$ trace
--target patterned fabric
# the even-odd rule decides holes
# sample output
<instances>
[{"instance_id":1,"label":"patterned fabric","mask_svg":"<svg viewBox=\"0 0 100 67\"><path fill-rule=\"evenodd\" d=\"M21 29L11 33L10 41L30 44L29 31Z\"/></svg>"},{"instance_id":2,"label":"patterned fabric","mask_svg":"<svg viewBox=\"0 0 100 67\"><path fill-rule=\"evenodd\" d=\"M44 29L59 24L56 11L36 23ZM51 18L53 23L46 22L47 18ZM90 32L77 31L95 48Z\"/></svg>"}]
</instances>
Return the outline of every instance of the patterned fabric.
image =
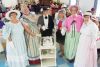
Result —
<instances>
[{"instance_id":1,"label":"patterned fabric","mask_svg":"<svg viewBox=\"0 0 100 67\"><path fill-rule=\"evenodd\" d=\"M3 39L0 35L0 52L4 51L4 50L2 43Z\"/></svg>"},{"instance_id":2,"label":"patterned fabric","mask_svg":"<svg viewBox=\"0 0 100 67\"><path fill-rule=\"evenodd\" d=\"M13 46L12 44L7 42L6 49L7 54L6 52L7 55L7 62L9 67L26 67L28 64L28 59L27 55L26 46L24 35L24 29L21 23L19 22L16 24L14 24L10 22L9 22L7 23L6 23L5 27L3 29L3 36L5 39L9 39L8 38L11 34L11 40L12 38ZM14 49L11 48L12 46L13 48ZM17 52L14 52L15 51Z\"/></svg>"},{"instance_id":3,"label":"patterned fabric","mask_svg":"<svg viewBox=\"0 0 100 67\"><path fill-rule=\"evenodd\" d=\"M39 60L39 46L40 42L39 37L35 36L33 37L26 32L25 33L26 40L28 51L29 60L36 60L38 58ZM28 24L32 32L37 33L39 33L36 21L34 21L34 22L23 16L23 21Z\"/></svg>"},{"instance_id":4,"label":"patterned fabric","mask_svg":"<svg viewBox=\"0 0 100 67\"><path fill-rule=\"evenodd\" d=\"M74 24L73 22L71 32L67 32L66 35L65 40L64 51L66 59L71 60L75 58L77 47L79 40L80 33L78 32L76 32L75 22Z\"/></svg>"},{"instance_id":5,"label":"patterned fabric","mask_svg":"<svg viewBox=\"0 0 100 67\"><path fill-rule=\"evenodd\" d=\"M71 16L70 16L66 19L65 23L65 27L66 27L68 32L70 32L71 24L73 21L74 19L76 22L76 31L80 32L80 29L83 23L83 19L82 16L78 15L74 16L75 17Z\"/></svg>"}]
</instances>

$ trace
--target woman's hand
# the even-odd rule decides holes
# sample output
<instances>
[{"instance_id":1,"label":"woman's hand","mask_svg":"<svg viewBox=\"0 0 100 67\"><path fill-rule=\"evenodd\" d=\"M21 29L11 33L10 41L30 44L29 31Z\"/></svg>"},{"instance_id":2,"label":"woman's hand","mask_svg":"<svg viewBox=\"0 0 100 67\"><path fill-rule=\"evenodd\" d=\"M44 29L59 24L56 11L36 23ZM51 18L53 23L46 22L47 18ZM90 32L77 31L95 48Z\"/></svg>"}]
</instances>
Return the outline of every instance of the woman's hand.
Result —
<instances>
[{"instance_id":1,"label":"woman's hand","mask_svg":"<svg viewBox=\"0 0 100 67\"><path fill-rule=\"evenodd\" d=\"M37 37L41 37L41 34L36 34Z\"/></svg>"},{"instance_id":2,"label":"woman's hand","mask_svg":"<svg viewBox=\"0 0 100 67\"><path fill-rule=\"evenodd\" d=\"M30 28L29 29L29 25L23 24L23 26L26 32L32 36L35 36L36 34L32 32Z\"/></svg>"},{"instance_id":3,"label":"woman's hand","mask_svg":"<svg viewBox=\"0 0 100 67\"><path fill-rule=\"evenodd\" d=\"M32 33L31 36L34 37L34 36L41 37L41 34L37 33Z\"/></svg>"},{"instance_id":4,"label":"woman's hand","mask_svg":"<svg viewBox=\"0 0 100 67\"><path fill-rule=\"evenodd\" d=\"M32 37L36 36L36 33L32 33L34 32L30 33L30 34Z\"/></svg>"}]
</instances>

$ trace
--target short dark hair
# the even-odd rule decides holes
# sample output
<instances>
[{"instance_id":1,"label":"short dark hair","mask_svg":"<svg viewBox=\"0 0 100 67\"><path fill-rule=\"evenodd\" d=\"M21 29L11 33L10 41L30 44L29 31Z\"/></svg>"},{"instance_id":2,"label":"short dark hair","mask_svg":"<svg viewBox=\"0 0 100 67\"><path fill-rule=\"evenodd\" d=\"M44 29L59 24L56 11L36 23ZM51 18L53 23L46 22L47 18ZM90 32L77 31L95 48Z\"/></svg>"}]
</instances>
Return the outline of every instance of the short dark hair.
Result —
<instances>
[{"instance_id":1,"label":"short dark hair","mask_svg":"<svg viewBox=\"0 0 100 67\"><path fill-rule=\"evenodd\" d=\"M17 16L17 13L15 12L11 12L9 15L10 18L11 14L15 13Z\"/></svg>"},{"instance_id":2,"label":"short dark hair","mask_svg":"<svg viewBox=\"0 0 100 67\"><path fill-rule=\"evenodd\" d=\"M84 17L89 16L89 15L84 15ZM90 19L92 18L90 15Z\"/></svg>"}]
</instances>

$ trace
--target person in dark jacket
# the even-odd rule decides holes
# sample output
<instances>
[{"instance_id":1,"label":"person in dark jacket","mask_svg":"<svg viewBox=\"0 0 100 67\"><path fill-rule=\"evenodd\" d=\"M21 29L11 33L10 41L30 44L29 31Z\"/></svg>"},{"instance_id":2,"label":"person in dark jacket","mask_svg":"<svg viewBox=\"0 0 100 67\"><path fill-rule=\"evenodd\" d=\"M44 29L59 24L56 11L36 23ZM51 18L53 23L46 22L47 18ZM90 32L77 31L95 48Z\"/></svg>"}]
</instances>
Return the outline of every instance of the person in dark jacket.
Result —
<instances>
[{"instance_id":1,"label":"person in dark jacket","mask_svg":"<svg viewBox=\"0 0 100 67\"><path fill-rule=\"evenodd\" d=\"M41 34L43 37L46 36L52 36L54 25L53 19L52 16L49 15L48 10L46 7L44 9L43 7L43 12L42 16L39 17L37 24L39 26Z\"/></svg>"}]
</instances>

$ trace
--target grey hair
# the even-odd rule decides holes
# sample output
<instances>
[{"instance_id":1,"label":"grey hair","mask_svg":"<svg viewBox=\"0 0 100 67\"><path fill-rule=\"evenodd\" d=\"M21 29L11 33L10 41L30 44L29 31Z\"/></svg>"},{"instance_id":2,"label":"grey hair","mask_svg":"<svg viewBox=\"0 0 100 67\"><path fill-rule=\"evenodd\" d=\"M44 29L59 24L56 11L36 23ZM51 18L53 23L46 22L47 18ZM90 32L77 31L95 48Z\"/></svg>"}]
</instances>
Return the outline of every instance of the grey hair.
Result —
<instances>
[{"instance_id":1,"label":"grey hair","mask_svg":"<svg viewBox=\"0 0 100 67\"><path fill-rule=\"evenodd\" d=\"M59 13L63 13L64 15L64 20L66 17L66 11L63 9L59 10L58 12L58 16L60 14ZM57 15L57 19L59 19L59 16L58 17Z\"/></svg>"}]
</instances>

